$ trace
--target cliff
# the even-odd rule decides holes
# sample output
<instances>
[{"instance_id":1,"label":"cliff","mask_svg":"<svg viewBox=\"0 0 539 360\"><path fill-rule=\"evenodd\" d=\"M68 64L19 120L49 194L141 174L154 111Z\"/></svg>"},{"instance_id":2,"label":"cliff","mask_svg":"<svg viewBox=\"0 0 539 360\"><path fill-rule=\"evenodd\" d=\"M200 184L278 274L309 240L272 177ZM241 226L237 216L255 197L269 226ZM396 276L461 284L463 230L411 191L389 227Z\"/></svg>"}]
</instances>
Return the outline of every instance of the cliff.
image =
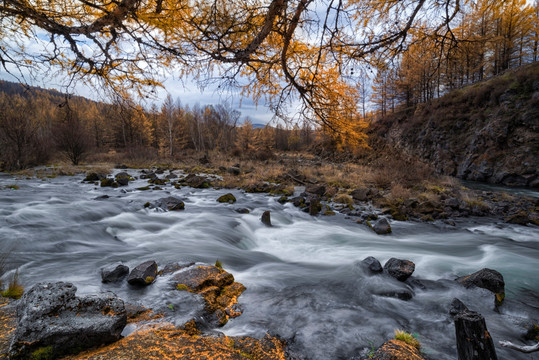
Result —
<instances>
[{"instance_id":1,"label":"cliff","mask_svg":"<svg viewBox=\"0 0 539 360\"><path fill-rule=\"evenodd\" d=\"M421 104L398 111L380 120L373 125L372 133L384 139L397 148L420 158L429 163L441 174L454 176L464 179L514 186L539 187L539 61L487 81L469 86L449 93L426 104Z\"/></svg>"}]
</instances>

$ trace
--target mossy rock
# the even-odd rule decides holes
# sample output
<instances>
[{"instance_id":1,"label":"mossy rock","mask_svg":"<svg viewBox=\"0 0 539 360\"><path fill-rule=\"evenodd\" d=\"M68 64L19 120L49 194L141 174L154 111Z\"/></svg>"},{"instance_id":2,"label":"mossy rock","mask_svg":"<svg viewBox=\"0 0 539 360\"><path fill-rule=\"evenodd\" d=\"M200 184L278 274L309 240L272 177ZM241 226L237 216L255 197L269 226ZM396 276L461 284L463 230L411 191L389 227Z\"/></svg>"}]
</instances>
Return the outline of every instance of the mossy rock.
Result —
<instances>
[{"instance_id":1,"label":"mossy rock","mask_svg":"<svg viewBox=\"0 0 539 360\"><path fill-rule=\"evenodd\" d=\"M148 186L143 186L145 187L140 187L136 188L136 190L145 191L150 190L150 187Z\"/></svg>"},{"instance_id":2,"label":"mossy rock","mask_svg":"<svg viewBox=\"0 0 539 360\"><path fill-rule=\"evenodd\" d=\"M118 184L114 179L110 178L103 178L105 179L101 179L100 184L101 187L110 187L117 188L118 186Z\"/></svg>"},{"instance_id":3,"label":"mossy rock","mask_svg":"<svg viewBox=\"0 0 539 360\"><path fill-rule=\"evenodd\" d=\"M231 193L227 193L227 194L221 196L216 200L220 203L235 203L236 201L236 200L235 196Z\"/></svg>"}]
</instances>

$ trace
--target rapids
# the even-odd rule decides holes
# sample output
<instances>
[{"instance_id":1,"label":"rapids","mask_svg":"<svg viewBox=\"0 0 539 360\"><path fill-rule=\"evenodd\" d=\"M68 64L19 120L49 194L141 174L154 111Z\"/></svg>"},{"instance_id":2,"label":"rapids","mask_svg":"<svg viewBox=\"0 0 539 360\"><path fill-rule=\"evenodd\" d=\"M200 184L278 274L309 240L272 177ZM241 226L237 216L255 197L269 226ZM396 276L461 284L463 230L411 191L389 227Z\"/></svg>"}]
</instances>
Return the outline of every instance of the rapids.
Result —
<instances>
[{"instance_id":1,"label":"rapids","mask_svg":"<svg viewBox=\"0 0 539 360\"><path fill-rule=\"evenodd\" d=\"M392 336L396 328L417 334L425 353L435 359L456 359L454 325L447 311L454 296L485 317L500 359L531 359L531 356L500 347L497 341L504 340L520 343L525 324L539 319L539 227L511 225L494 218L457 219L454 227L441 222L428 223L392 221L393 234L379 237L367 227L341 215L312 217L289 204L281 205L275 197L232 190L238 201L234 204L220 204L215 200L227 190L164 187L163 191L140 191L135 188L147 185L145 180L132 181L126 188L102 188L82 182L82 176L35 179L17 178L8 174L0 174L0 250L11 250L4 282L18 267L21 281L27 288L41 281L68 281L74 283L81 293L113 291L126 301L141 304L166 313L168 319L180 324L190 319L202 305L197 299L173 290L165 277L161 277L152 285L142 290L132 289L126 284L101 284L100 268L120 261L132 268L145 260L156 260L160 267L172 262L201 262L213 264L217 260L248 288L238 300L245 312L219 330L228 335L245 335L261 337L267 332L289 340L291 353L310 359L357 359ZM377 289L400 288L404 286L380 276L366 276L357 262L368 256L374 256L383 264L391 257L412 260L416 265L415 278L431 280L449 279L435 284L428 290L414 289L415 296L409 302L377 295ZM500 313L493 311L493 294L483 289L466 290L452 281L456 277L474 272L485 267L495 269L503 274L506 284L506 299ZM185 211L167 212L143 208L145 203L167 196L177 196L185 202ZM263 210L271 210L273 227L266 227L259 221ZM249 208L250 214L238 214L236 208ZM127 170L131 175L139 176L138 170ZM8 185L18 185L18 190L9 189ZM107 194L107 199L95 199Z\"/></svg>"}]
</instances>

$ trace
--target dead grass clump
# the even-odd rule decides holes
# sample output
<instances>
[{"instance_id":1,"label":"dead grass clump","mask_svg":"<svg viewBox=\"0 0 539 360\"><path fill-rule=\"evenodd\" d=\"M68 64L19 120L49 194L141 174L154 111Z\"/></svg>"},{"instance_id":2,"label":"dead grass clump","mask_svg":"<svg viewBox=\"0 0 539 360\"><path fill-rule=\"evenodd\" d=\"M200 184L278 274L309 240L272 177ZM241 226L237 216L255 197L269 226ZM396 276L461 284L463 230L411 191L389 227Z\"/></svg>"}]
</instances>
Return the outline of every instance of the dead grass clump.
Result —
<instances>
[{"instance_id":1,"label":"dead grass clump","mask_svg":"<svg viewBox=\"0 0 539 360\"><path fill-rule=\"evenodd\" d=\"M393 200L394 201L400 200L404 200L408 199L412 197L412 191L408 188L404 187L402 184L398 183L393 183L390 190L389 199Z\"/></svg>"},{"instance_id":2,"label":"dead grass clump","mask_svg":"<svg viewBox=\"0 0 539 360\"><path fill-rule=\"evenodd\" d=\"M354 205L353 204L354 202L351 196L346 194L339 194L334 197L334 202L347 205L348 206Z\"/></svg>"}]
</instances>

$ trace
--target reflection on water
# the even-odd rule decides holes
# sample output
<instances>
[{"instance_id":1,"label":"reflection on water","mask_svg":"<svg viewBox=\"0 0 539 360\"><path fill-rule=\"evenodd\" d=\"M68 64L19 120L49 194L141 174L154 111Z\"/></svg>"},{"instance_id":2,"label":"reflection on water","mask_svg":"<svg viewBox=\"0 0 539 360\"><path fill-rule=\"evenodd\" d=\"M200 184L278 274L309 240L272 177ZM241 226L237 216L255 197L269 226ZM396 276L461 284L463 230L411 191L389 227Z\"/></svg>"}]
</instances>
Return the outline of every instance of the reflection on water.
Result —
<instances>
[{"instance_id":1,"label":"reflection on water","mask_svg":"<svg viewBox=\"0 0 539 360\"><path fill-rule=\"evenodd\" d=\"M281 205L272 197L232 190L238 200L236 204L220 204L215 201L225 190L164 187L165 191L140 191L135 188L146 185L144 180L133 181L128 187L115 189L81 183L82 176L47 179L19 180L2 173L0 180L0 246L14 249L8 268L20 267L21 281L27 286L43 281L72 281L81 292L113 291L126 300L161 310L179 324L195 315L202 305L197 297L173 290L168 278L160 277L151 287L136 291L125 284L101 284L99 272L101 267L120 262L132 267L152 258L161 266L171 262L195 261L213 263L218 259L248 289L239 299L244 309L244 315L230 321L222 330L229 335L263 336L267 332L291 339L291 348L310 359L347 359L360 354L371 342L378 346L398 328L417 333L427 353L437 359L454 359L456 355L453 324L447 313L450 301L456 296L472 309L482 313L496 342L503 339L518 341L526 321L539 318L538 290L539 228L505 224L493 219L457 220L457 226L393 221L393 235L378 236L365 226L339 215L332 217L312 217L289 204ZM413 300L405 301L378 295L388 291L411 291L407 285L383 277L366 275L357 262L372 255L383 263L391 257L410 259L416 263L415 277L431 280L450 279L443 282L430 282L426 289L415 288ZM494 268L504 275L507 288L507 301L500 314L492 311L493 295L483 289L466 290L449 280L485 267ZM166 212L143 208L146 202L171 195L183 198L186 211ZM500 358L529 359L527 355L496 347ZM271 210L273 227L265 227L259 220L263 210ZM236 208L249 208L250 214L238 214ZM19 190L8 190L4 186L17 183ZM110 198L95 200L106 193ZM133 175L138 175L135 170L127 170Z\"/></svg>"}]
</instances>

